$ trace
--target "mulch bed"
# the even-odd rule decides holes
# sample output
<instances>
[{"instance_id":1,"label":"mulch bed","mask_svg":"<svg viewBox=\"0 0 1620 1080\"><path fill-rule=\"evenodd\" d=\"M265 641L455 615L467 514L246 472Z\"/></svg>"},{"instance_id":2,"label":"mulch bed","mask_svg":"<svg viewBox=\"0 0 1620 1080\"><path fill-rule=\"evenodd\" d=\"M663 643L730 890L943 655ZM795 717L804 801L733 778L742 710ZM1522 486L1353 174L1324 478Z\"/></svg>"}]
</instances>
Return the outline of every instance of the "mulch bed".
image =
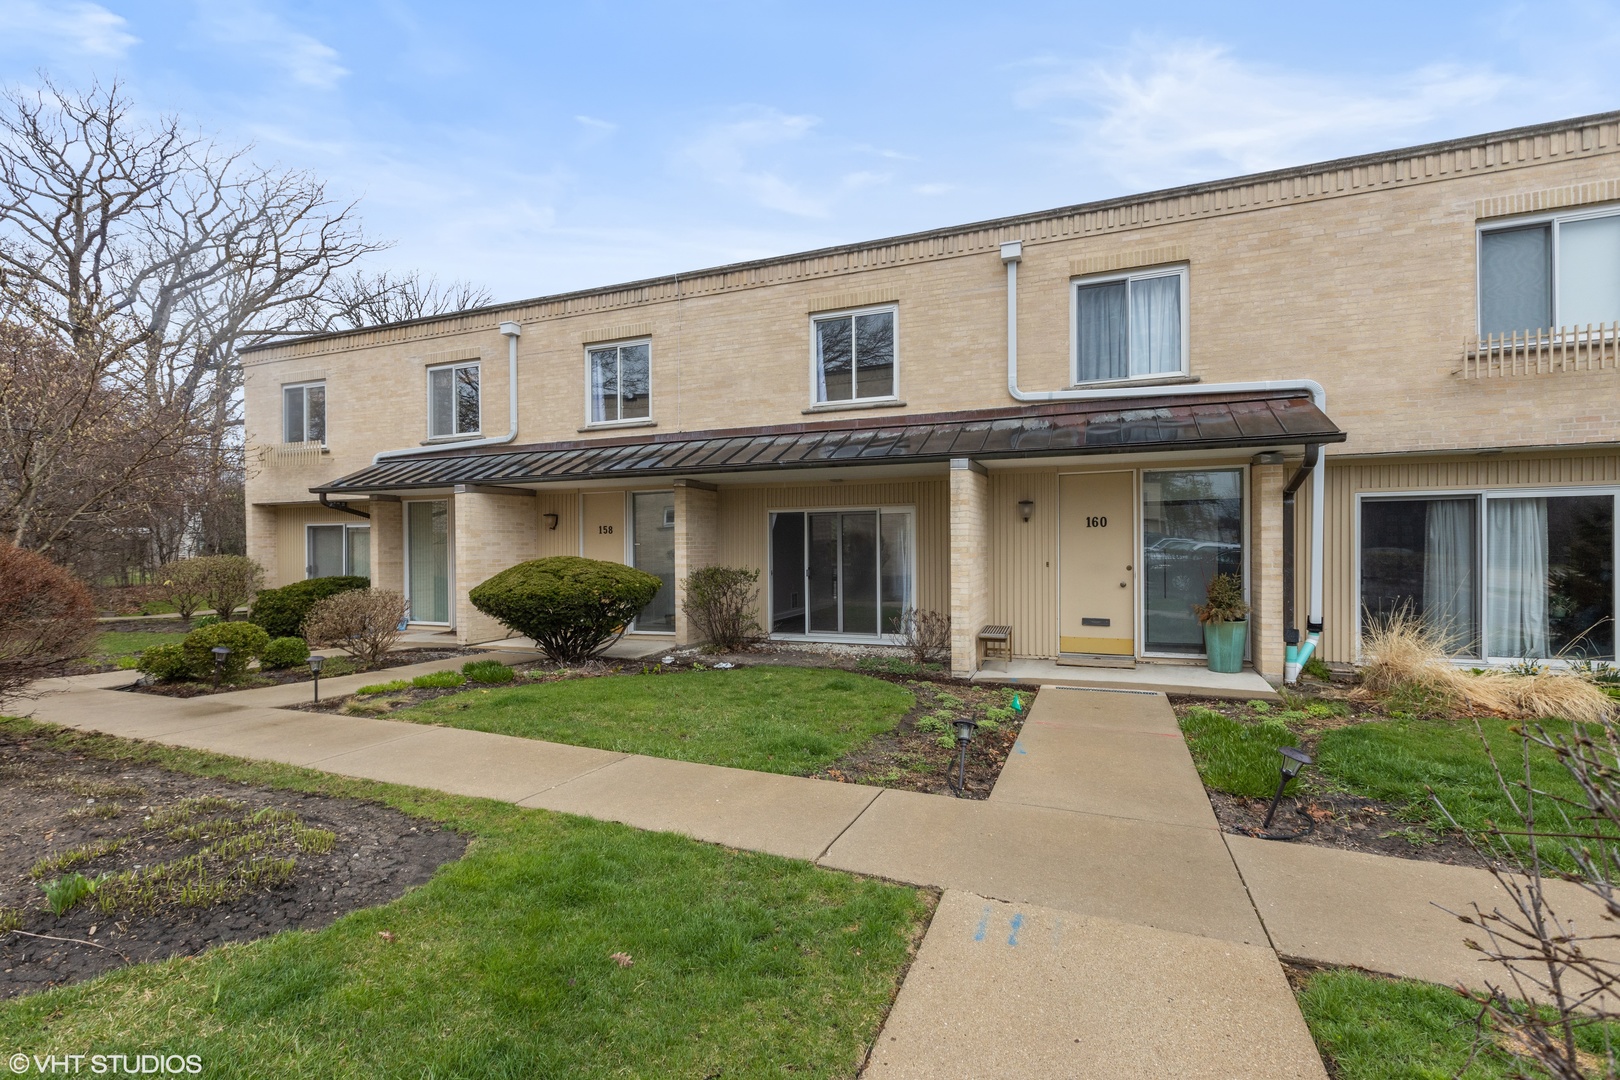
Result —
<instances>
[{"instance_id":1,"label":"mulch bed","mask_svg":"<svg viewBox=\"0 0 1620 1080\"><path fill-rule=\"evenodd\" d=\"M0 999L89 978L130 963L194 954L214 945L252 940L287 929L319 929L347 912L392 901L430 878L437 867L462 855L468 842L457 833L372 803L254 787L231 781L190 776L149 765L110 761L58 749L43 739L0 734L0 918L21 912L21 932L0 931ZM307 827L333 831L337 838L329 854L296 851L290 879L274 887L253 889L211 907L159 906L150 911L120 910L104 915L91 897L57 918L45 907L40 883L29 874L36 861L91 842L122 840L122 849L73 868L89 878L167 863L199 852L204 840L179 840L144 825L148 817L174 811L183 800L218 796L242 804L238 817L267 808L294 812Z\"/></svg>"},{"instance_id":2,"label":"mulch bed","mask_svg":"<svg viewBox=\"0 0 1620 1080\"><path fill-rule=\"evenodd\" d=\"M234 684L226 683L217 687L208 682L161 682L144 685L133 684L123 688L135 692L181 698L190 698L277 685L312 682L312 677L306 663L288 669L250 672L248 681ZM344 674L365 673L456 657L488 657L488 650L458 648L409 648L390 652L377 664ZM324 679L338 677L338 673L323 671Z\"/></svg>"}]
</instances>

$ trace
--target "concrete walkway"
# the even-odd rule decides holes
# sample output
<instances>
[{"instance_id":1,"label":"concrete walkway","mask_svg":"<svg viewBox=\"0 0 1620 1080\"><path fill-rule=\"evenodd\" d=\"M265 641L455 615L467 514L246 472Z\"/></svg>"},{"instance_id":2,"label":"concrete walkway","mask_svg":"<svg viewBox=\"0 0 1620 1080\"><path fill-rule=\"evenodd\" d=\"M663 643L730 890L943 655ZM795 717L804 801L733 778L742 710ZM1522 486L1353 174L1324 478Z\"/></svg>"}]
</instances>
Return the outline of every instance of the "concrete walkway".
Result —
<instances>
[{"instance_id":1,"label":"concrete walkway","mask_svg":"<svg viewBox=\"0 0 1620 1080\"><path fill-rule=\"evenodd\" d=\"M871 1058L872 1077L1324 1077L1323 1069L1283 975L1279 955L1478 987L1491 972L1462 944L1467 930L1430 901L1455 909L1501 902L1496 883L1482 871L1228 836L1220 831L1167 701L1161 694L1053 687L1039 696L990 799L974 801L666 760L407 722L287 710L309 692L308 683L182 700L122 692L128 672L55 680L31 711L39 721L595 817L945 890L941 906ZM341 693L384 676L375 674L323 681L323 695ZM1559 895L1569 911L1596 918L1596 908L1572 887ZM387 671L388 679L459 666L457 658ZM500 659L515 664L525 655L502 649Z\"/></svg>"}]
</instances>

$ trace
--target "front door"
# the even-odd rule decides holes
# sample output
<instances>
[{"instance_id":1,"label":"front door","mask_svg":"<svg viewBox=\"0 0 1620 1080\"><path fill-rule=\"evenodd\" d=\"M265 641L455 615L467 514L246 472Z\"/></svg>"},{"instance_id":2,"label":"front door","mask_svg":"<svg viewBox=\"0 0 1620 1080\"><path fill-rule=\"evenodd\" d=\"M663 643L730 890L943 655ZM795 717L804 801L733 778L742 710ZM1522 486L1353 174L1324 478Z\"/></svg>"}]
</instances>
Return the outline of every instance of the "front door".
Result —
<instances>
[{"instance_id":1,"label":"front door","mask_svg":"<svg viewBox=\"0 0 1620 1080\"><path fill-rule=\"evenodd\" d=\"M1059 553L1060 653L1067 655L1133 657L1135 651L1134 526L1134 475L1129 472L1063 475L1059 477Z\"/></svg>"},{"instance_id":2,"label":"front door","mask_svg":"<svg viewBox=\"0 0 1620 1080\"><path fill-rule=\"evenodd\" d=\"M581 555L586 558L626 564L625 519L625 493L621 491L603 493L593 492L582 494L581 518L582 522Z\"/></svg>"}]
</instances>

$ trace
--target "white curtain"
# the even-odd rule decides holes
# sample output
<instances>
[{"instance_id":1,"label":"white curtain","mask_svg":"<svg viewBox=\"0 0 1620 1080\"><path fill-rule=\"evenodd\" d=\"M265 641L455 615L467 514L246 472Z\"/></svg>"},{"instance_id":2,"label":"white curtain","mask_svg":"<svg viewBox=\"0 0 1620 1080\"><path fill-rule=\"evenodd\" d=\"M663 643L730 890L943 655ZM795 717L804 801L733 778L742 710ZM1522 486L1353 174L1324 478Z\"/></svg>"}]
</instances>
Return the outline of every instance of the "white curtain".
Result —
<instances>
[{"instance_id":1,"label":"white curtain","mask_svg":"<svg viewBox=\"0 0 1620 1080\"><path fill-rule=\"evenodd\" d=\"M1181 335L1180 274L1131 281L1131 374L1136 376L1180 372L1182 358Z\"/></svg>"},{"instance_id":2,"label":"white curtain","mask_svg":"<svg viewBox=\"0 0 1620 1080\"><path fill-rule=\"evenodd\" d=\"M1450 499L1428 501L1426 511L1426 533L1423 566L1423 612L1427 623L1445 637L1449 651L1454 654L1472 654L1476 646L1473 543L1475 502L1471 500Z\"/></svg>"},{"instance_id":3,"label":"white curtain","mask_svg":"<svg viewBox=\"0 0 1620 1080\"><path fill-rule=\"evenodd\" d=\"M1128 322L1127 283L1121 281L1080 287L1076 290L1077 376L1081 382L1124 378L1131 374L1128 352L1127 326Z\"/></svg>"},{"instance_id":4,"label":"white curtain","mask_svg":"<svg viewBox=\"0 0 1620 1080\"><path fill-rule=\"evenodd\" d=\"M1487 535L1488 551L1487 584L1489 611L1486 654L1493 657L1547 659L1549 634L1547 602L1548 566L1547 506L1544 498L1491 499L1487 505Z\"/></svg>"}]
</instances>

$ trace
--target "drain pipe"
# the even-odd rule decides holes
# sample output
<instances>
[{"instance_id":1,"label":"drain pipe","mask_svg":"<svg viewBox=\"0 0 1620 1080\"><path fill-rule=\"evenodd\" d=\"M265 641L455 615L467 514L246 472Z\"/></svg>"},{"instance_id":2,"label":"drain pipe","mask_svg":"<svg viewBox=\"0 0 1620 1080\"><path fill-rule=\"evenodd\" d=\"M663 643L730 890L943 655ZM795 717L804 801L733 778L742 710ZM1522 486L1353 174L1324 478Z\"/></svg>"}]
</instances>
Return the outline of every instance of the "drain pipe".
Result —
<instances>
[{"instance_id":1,"label":"drain pipe","mask_svg":"<svg viewBox=\"0 0 1620 1080\"><path fill-rule=\"evenodd\" d=\"M506 444L514 440L518 432L518 371L517 348L522 326L516 321L505 321L499 324L500 333L507 338L509 369L509 418L508 431L504 435L459 442L447 442L444 447L461 450ZM373 464L392 458L423 453L436 447L418 445L414 447L378 452L373 459Z\"/></svg>"},{"instance_id":2,"label":"drain pipe","mask_svg":"<svg viewBox=\"0 0 1620 1080\"><path fill-rule=\"evenodd\" d=\"M1007 271L1007 391L1015 401L1031 403L1139 398L1143 392L1140 386L1131 386L1051 391L1021 391L1017 377L1017 269L1022 256L1022 241L1011 241L1000 245L1000 254ZM1301 668L1317 647L1322 633L1324 484L1324 469L1319 451L1311 467L1312 485L1310 608L1307 626L1309 637L1296 658ZM1173 393L1178 396L1190 396L1284 390L1304 390L1310 394L1317 408L1326 411L1326 390L1314 380L1296 379L1201 384L1174 387Z\"/></svg>"}]
</instances>

